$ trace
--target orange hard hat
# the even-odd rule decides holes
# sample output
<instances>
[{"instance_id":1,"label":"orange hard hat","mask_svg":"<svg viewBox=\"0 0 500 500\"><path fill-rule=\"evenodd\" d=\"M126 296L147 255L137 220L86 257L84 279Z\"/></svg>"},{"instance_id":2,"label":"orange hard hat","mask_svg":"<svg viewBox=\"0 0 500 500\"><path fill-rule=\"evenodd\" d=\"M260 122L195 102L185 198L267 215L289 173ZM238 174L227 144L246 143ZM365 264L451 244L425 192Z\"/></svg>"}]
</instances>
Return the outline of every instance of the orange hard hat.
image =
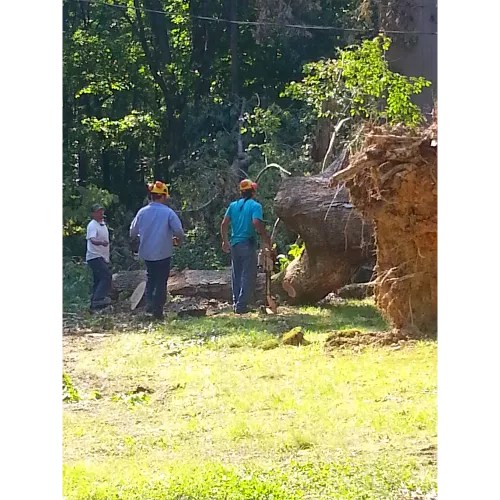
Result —
<instances>
[{"instance_id":1,"label":"orange hard hat","mask_svg":"<svg viewBox=\"0 0 500 500\"><path fill-rule=\"evenodd\" d=\"M255 190L257 189L257 184L249 179L245 179L240 182L240 191Z\"/></svg>"}]
</instances>

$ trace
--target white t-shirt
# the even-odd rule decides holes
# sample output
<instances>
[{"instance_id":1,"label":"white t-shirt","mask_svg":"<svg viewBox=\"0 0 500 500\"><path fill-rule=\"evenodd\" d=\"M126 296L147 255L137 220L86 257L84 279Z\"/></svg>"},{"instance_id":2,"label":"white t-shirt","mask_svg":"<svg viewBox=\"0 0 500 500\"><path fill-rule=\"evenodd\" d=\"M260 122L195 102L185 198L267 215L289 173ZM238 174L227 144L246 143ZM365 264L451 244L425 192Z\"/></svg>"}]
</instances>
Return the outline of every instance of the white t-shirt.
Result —
<instances>
[{"instance_id":1,"label":"white t-shirt","mask_svg":"<svg viewBox=\"0 0 500 500\"><path fill-rule=\"evenodd\" d=\"M87 232L86 236L87 244L86 261L101 257L108 263L109 261L109 234L107 226L103 223L102 224L93 219L92 219L87 228ZM95 238L99 240L108 242L108 246L98 245L94 245L90 240L91 238Z\"/></svg>"}]
</instances>

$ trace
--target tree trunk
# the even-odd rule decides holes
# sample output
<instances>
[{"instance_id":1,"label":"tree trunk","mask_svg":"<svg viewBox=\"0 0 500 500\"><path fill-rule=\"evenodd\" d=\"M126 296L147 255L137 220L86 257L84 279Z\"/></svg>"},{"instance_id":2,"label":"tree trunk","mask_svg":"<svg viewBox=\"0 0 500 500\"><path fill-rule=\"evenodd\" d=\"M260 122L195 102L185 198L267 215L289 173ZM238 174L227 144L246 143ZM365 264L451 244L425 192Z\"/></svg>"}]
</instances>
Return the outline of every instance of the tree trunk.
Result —
<instances>
[{"instance_id":1,"label":"tree trunk","mask_svg":"<svg viewBox=\"0 0 500 500\"><path fill-rule=\"evenodd\" d=\"M194 296L205 298L232 301L230 270L185 270L183 271L171 271L168 283L168 292L173 295ZM121 291L127 294L131 294L141 281L146 280L146 271L143 270L139 271L125 271L117 273L113 275L111 297L116 298ZM255 300L265 300L265 274L259 273L257 277Z\"/></svg>"},{"instance_id":2,"label":"tree trunk","mask_svg":"<svg viewBox=\"0 0 500 500\"><path fill-rule=\"evenodd\" d=\"M79 186L85 187L87 179L88 168L89 164L89 160L88 155L83 145L79 144L78 149L78 182Z\"/></svg>"},{"instance_id":3,"label":"tree trunk","mask_svg":"<svg viewBox=\"0 0 500 500\"><path fill-rule=\"evenodd\" d=\"M166 109L161 125L161 146L168 154L162 155L166 157L162 165L156 165L163 174L163 181L169 182L168 173L168 166L178 158L180 151L185 147L183 110L186 104L186 97L178 87L175 76L170 68L171 56L169 33L170 26L166 16L153 12L147 12L148 16L143 17L140 0L133 0L136 11L136 20L135 24L129 17L128 19L134 32L141 44L153 78L161 91ZM159 0L146 0L143 5L150 10L162 11L162 5ZM148 19L151 35L147 32L144 19Z\"/></svg>"},{"instance_id":4,"label":"tree trunk","mask_svg":"<svg viewBox=\"0 0 500 500\"><path fill-rule=\"evenodd\" d=\"M336 290L349 283L361 265L371 262L373 250L371 223L363 221L350 202L348 194L344 187L337 191L328 187L329 178L333 173L347 165L348 157L346 153L335 161L333 165L322 174L308 177L293 177L284 179L274 201L275 212L289 230L299 234L305 245L305 249L300 258L290 263L285 271L273 277L273 289L291 287L295 292L295 297L290 297L290 301L296 303L314 303L322 299L329 293Z\"/></svg>"},{"instance_id":5,"label":"tree trunk","mask_svg":"<svg viewBox=\"0 0 500 500\"><path fill-rule=\"evenodd\" d=\"M102 176L103 188L107 190L111 190L111 153L109 149L104 148L101 155L102 169Z\"/></svg>"},{"instance_id":6,"label":"tree trunk","mask_svg":"<svg viewBox=\"0 0 500 500\"><path fill-rule=\"evenodd\" d=\"M140 154L139 141L131 138L128 142L127 148L124 152L124 174L120 196L127 206L133 206L141 201L144 195L143 191L144 187L140 182L140 174L138 171Z\"/></svg>"},{"instance_id":7,"label":"tree trunk","mask_svg":"<svg viewBox=\"0 0 500 500\"><path fill-rule=\"evenodd\" d=\"M234 23L230 23L229 29L230 33L230 45L231 67L231 92L234 96L238 96L238 60L237 47L238 29L238 25ZM230 9L230 21L237 21L238 0L231 0Z\"/></svg>"},{"instance_id":8,"label":"tree trunk","mask_svg":"<svg viewBox=\"0 0 500 500\"><path fill-rule=\"evenodd\" d=\"M198 103L209 92L210 84L209 71L210 67L211 55L208 48L212 45L212 38L209 32L209 23L205 21L193 19L192 32L192 65L199 74L195 95L194 94L195 103ZM209 0L200 0L198 3L192 2L190 4L191 10L194 15L200 15L205 17L209 17Z\"/></svg>"},{"instance_id":9,"label":"tree trunk","mask_svg":"<svg viewBox=\"0 0 500 500\"><path fill-rule=\"evenodd\" d=\"M437 98L437 35L433 35L437 30L437 0L424 0L420 2L411 2L379 0L379 29L383 32L387 30L399 30L409 32L419 32L423 34L414 34L410 33L391 35L392 43L387 55L391 70L410 77L417 77L422 76L431 81L432 85L423 89L421 93L412 97L412 101L421 108L427 118L431 120L431 113Z\"/></svg>"}]
</instances>

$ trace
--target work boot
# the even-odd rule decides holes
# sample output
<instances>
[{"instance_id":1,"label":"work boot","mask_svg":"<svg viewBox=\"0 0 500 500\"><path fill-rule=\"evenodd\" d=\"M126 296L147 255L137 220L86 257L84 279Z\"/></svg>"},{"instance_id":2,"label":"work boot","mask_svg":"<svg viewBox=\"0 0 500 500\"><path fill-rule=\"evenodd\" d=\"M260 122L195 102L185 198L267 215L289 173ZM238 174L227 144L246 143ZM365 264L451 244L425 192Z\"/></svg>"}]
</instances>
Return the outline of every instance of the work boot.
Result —
<instances>
[{"instance_id":1,"label":"work boot","mask_svg":"<svg viewBox=\"0 0 500 500\"><path fill-rule=\"evenodd\" d=\"M164 320L164 316L163 311L154 311L153 313L153 317L155 320L162 321Z\"/></svg>"},{"instance_id":2,"label":"work boot","mask_svg":"<svg viewBox=\"0 0 500 500\"><path fill-rule=\"evenodd\" d=\"M91 309L100 309L105 307L111 304L112 300L108 297L106 297L100 300L94 300L91 305Z\"/></svg>"}]
</instances>

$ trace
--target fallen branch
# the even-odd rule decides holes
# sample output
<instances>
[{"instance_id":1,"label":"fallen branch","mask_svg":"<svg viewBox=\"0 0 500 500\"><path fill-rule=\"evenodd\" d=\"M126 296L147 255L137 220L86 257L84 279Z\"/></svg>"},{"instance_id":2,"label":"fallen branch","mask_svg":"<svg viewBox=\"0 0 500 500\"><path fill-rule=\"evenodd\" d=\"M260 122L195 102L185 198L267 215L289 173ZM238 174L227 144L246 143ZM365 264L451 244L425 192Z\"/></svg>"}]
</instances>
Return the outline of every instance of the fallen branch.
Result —
<instances>
[{"instance_id":1,"label":"fallen branch","mask_svg":"<svg viewBox=\"0 0 500 500\"><path fill-rule=\"evenodd\" d=\"M282 220L278 217L275 222L273 228L270 239L271 239L271 243L272 242L274 238L275 232L279 223Z\"/></svg>"},{"instance_id":2,"label":"fallen branch","mask_svg":"<svg viewBox=\"0 0 500 500\"><path fill-rule=\"evenodd\" d=\"M288 175L291 176L292 174L288 171L279 165L275 163L270 163L259 172L255 180L256 184L265 171L269 169L270 168L275 168Z\"/></svg>"},{"instance_id":3,"label":"fallen branch","mask_svg":"<svg viewBox=\"0 0 500 500\"><path fill-rule=\"evenodd\" d=\"M190 213L199 211L205 208L213 202L219 195L219 193L216 193L210 200L201 206L197 208L193 209L175 210L175 213L180 214L189 212Z\"/></svg>"},{"instance_id":4,"label":"fallen branch","mask_svg":"<svg viewBox=\"0 0 500 500\"><path fill-rule=\"evenodd\" d=\"M332 175L329 181L329 186L332 187L341 182L352 179L356 174L363 170L367 166L361 163L355 166L350 166Z\"/></svg>"},{"instance_id":5,"label":"fallen branch","mask_svg":"<svg viewBox=\"0 0 500 500\"><path fill-rule=\"evenodd\" d=\"M335 127L330 141L329 146L324 158L322 165L322 173L325 169L325 166L326 162L330 155L333 148L334 142L337 134L343 124L351 119L350 116L339 121L337 125Z\"/></svg>"}]
</instances>

